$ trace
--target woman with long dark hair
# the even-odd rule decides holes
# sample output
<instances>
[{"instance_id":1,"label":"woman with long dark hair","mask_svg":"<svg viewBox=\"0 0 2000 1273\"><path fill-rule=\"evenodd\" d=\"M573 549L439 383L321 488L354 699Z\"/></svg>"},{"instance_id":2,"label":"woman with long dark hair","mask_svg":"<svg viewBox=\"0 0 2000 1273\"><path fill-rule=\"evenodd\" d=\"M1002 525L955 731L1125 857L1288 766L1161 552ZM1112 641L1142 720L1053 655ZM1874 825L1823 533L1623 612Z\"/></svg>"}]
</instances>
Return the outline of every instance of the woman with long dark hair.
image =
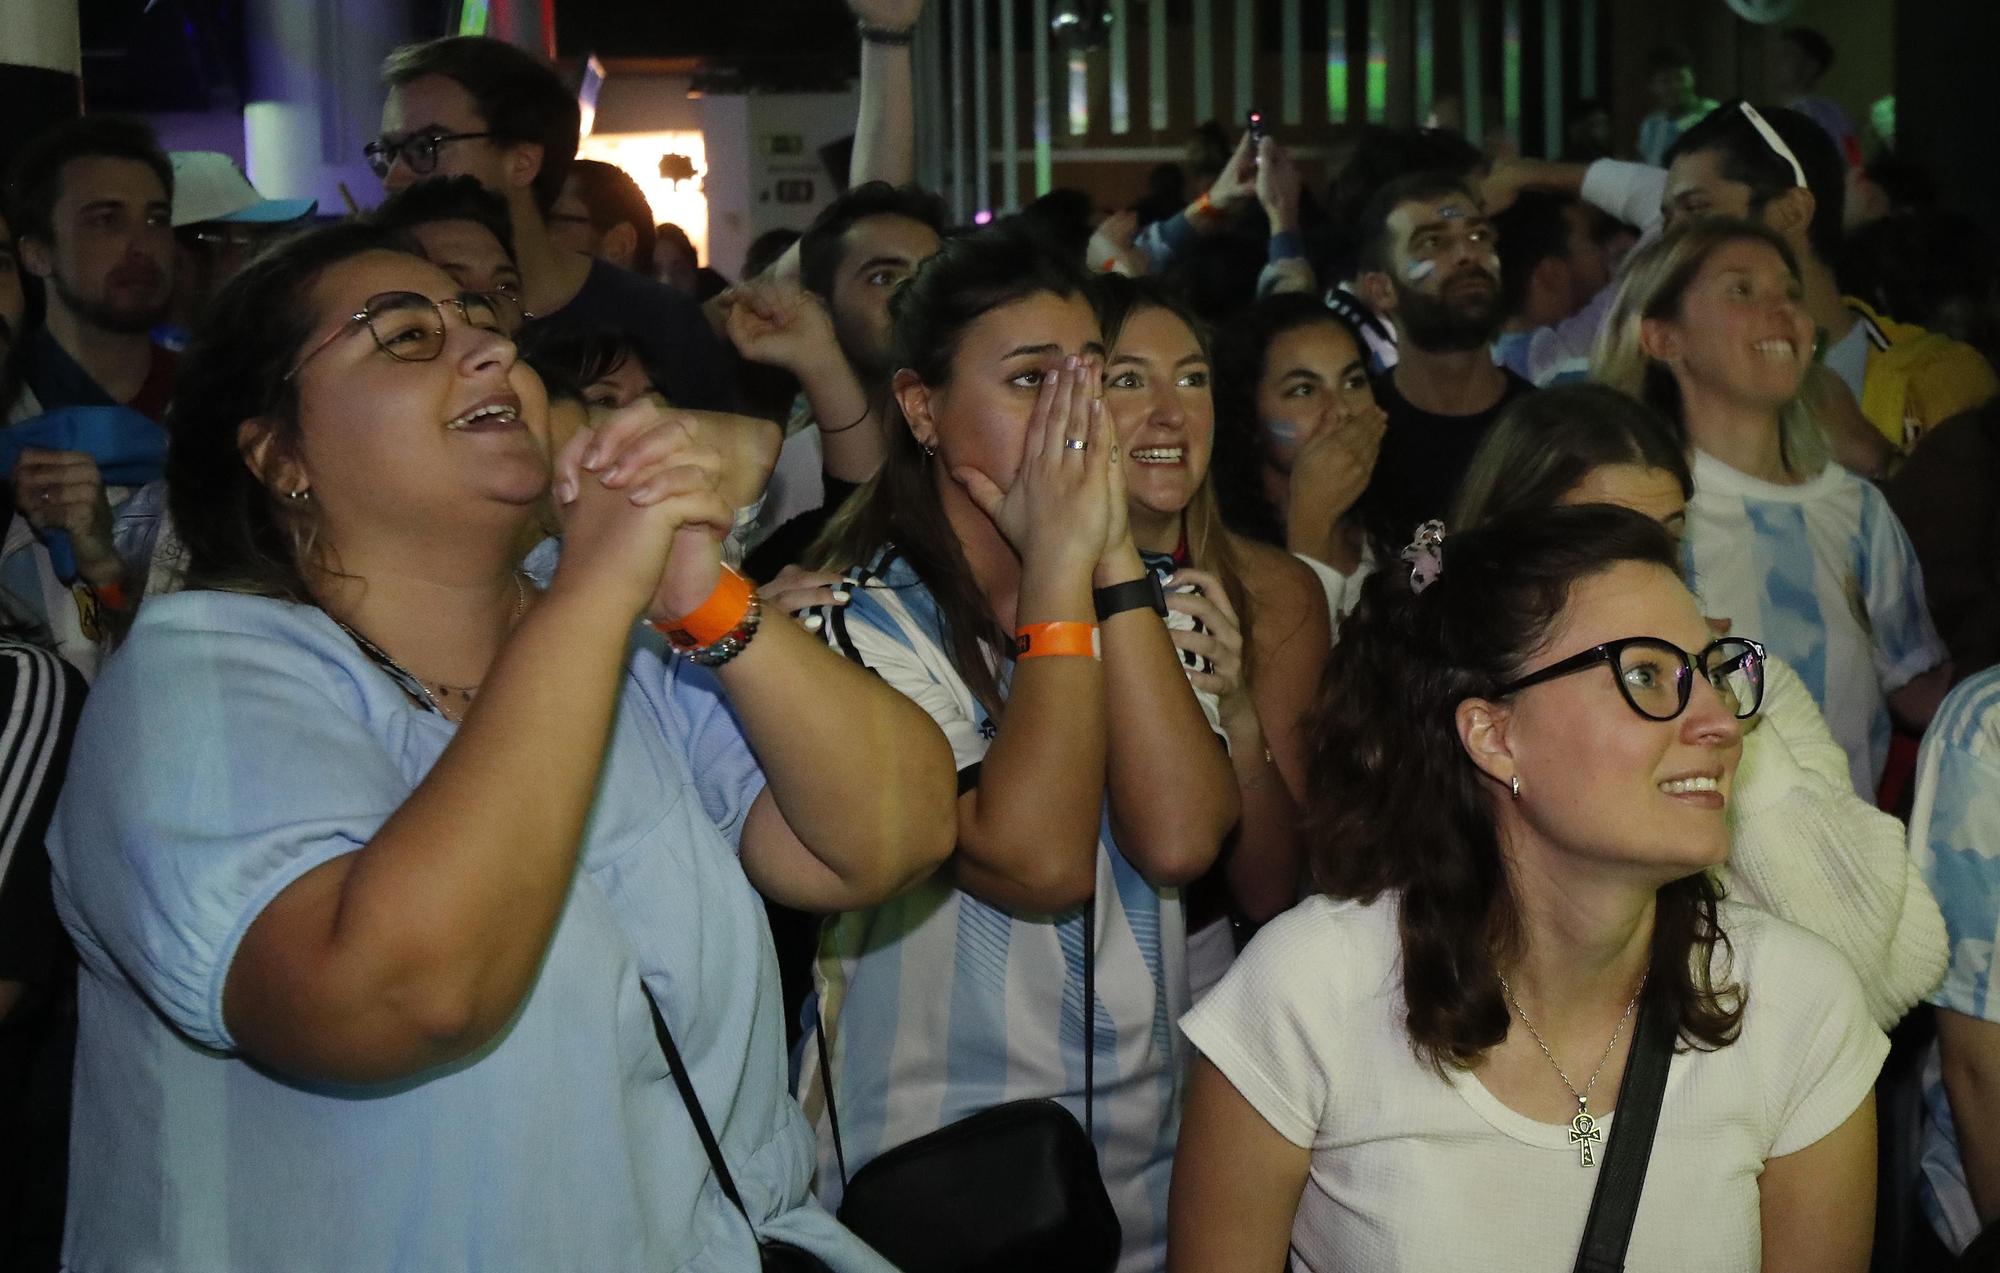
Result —
<instances>
[{"instance_id":1,"label":"woman with long dark hair","mask_svg":"<svg viewBox=\"0 0 2000 1273\"><path fill-rule=\"evenodd\" d=\"M759 1241L785 1241L851 1271L886 1266L808 1199L809 1131L786 1092L776 969L754 884L792 904L830 910L877 902L942 859L952 786L945 744L922 714L786 622L762 623L747 583L721 569L718 545L733 512L715 488L720 462L681 421L643 406L602 422L552 459L563 551L545 592L519 571L519 540L552 489L546 398L482 294L463 292L395 235L353 224L306 233L263 255L223 290L183 364L169 423L168 498L190 555L188 590L153 599L88 704L51 847L59 908L83 958L67 1264L78 1267L351 1269L757 1267ZM738 1190L726 1194L695 1130L705 1118ZM677 1042L693 1104L670 1077L662 1029Z\"/></svg>"},{"instance_id":2,"label":"woman with long dark hair","mask_svg":"<svg viewBox=\"0 0 2000 1273\"><path fill-rule=\"evenodd\" d=\"M1729 812L1732 854L1715 872L1726 893L1819 935L1846 955L1862 984L1872 1018L1887 1031L1938 982L1947 961L1945 925L1937 904L1912 862L1903 824L1854 793L1845 756L1800 676L1775 654L1765 660L1763 702L1757 714L1744 722L1743 759ZM1604 385L1576 384L1547 389L1511 405L1480 445L1459 493L1452 525L1466 530L1511 514L1586 503L1616 504L1653 517L1680 543L1694 480L1671 424L1654 409ZM1758 633L1730 627L1731 635L1758 637Z\"/></svg>"},{"instance_id":3,"label":"woman with long dark hair","mask_svg":"<svg viewBox=\"0 0 2000 1273\"><path fill-rule=\"evenodd\" d=\"M1169 293L1153 284L1108 274L1097 279L1096 299L1106 345L1105 398L1123 452L1129 518L1135 543L1173 591L1165 595L1169 624L1193 685L1227 742L1244 814L1217 867L1187 890L1190 992L1198 1000L1234 959L1238 938L1296 903L1304 877L1298 838L1298 801L1305 788L1304 723L1331 645L1320 588L1309 568L1281 549L1234 534L1222 522L1211 478L1215 417L1206 334L1198 319Z\"/></svg>"},{"instance_id":4,"label":"woman with long dark hair","mask_svg":"<svg viewBox=\"0 0 2000 1273\"><path fill-rule=\"evenodd\" d=\"M1370 385L1364 343L1347 321L1311 296L1278 294L1263 298L1219 330L1216 342L1214 490L1223 521L1240 536L1286 548L1313 569L1325 591L1333 624L1350 610L1376 555L1352 510L1371 477L1387 421Z\"/></svg>"},{"instance_id":5,"label":"woman with long dark hair","mask_svg":"<svg viewBox=\"0 0 2000 1273\"><path fill-rule=\"evenodd\" d=\"M1673 543L1657 522L1625 509L1588 505L1506 518L1455 536L1424 535L1401 564L1376 572L1344 627L1313 728L1309 849L1320 894L1268 925L1183 1027L1197 1049L1171 1197L1170 1271L1279 1268L1289 1250L1299 1268L1543 1270L1572 1263L1597 1181L1599 1138L1620 1134L1619 1094L1642 995L1677 1037L1626 1266L1638 1269L1861 1271L1869 1258L1874 1180L1873 1082L1887 1047L1844 960L1817 938L1751 909L1720 901L1706 870L1726 857L1741 725L1762 695L1758 650L1743 640L1716 640L1679 577Z\"/></svg>"},{"instance_id":6,"label":"woman with long dark hair","mask_svg":"<svg viewBox=\"0 0 2000 1273\"><path fill-rule=\"evenodd\" d=\"M1156 604L1157 590L1132 541L1117 436L1100 402L1102 342L1085 275L1006 227L947 242L894 298L894 424L883 469L826 529L814 563L848 570L852 602L822 610L827 639L922 706L951 740L960 770L956 852L947 868L893 902L844 915L827 929L817 972L842 1154L836 1156L822 1073L809 1062L804 1101L822 1119L821 1197L836 1202L843 1178L891 1148L1006 1100L1049 1096L1094 1123L1103 1177L1122 1224L1125 1270L1159 1268L1180 1081L1170 1023L1186 1002L1181 888L1207 871L1237 814L1236 780L1184 674Z\"/></svg>"}]
</instances>

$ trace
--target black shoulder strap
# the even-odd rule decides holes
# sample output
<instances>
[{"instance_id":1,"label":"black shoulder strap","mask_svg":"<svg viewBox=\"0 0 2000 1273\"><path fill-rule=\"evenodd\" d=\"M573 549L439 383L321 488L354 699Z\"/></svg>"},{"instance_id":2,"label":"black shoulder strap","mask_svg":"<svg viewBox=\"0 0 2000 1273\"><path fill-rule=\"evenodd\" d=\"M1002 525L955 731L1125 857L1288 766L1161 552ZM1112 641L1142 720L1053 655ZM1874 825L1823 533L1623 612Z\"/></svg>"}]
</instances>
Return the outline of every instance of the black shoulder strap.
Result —
<instances>
[{"instance_id":1,"label":"black shoulder strap","mask_svg":"<svg viewBox=\"0 0 2000 1273\"><path fill-rule=\"evenodd\" d=\"M642 983L642 993L647 1001L659 1044L667 1060L672 1077L689 1114L721 1189L727 1198L746 1219L750 1218L687 1072L680 1054L657 1004Z\"/></svg>"},{"instance_id":2,"label":"black shoulder strap","mask_svg":"<svg viewBox=\"0 0 2000 1273\"><path fill-rule=\"evenodd\" d=\"M1619 1273L1623 1269L1658 1123L1664 1090L1679 1026L1665 995L1646 994L1642 999L1631 1050L1620 1087L1612 1133L1608 1141L1575 1266L1576 1273Z\"/></svg>"},{"instance_id":3,"label":"black shoulder strap","mask_svg":"<svg viewBox=\"0 0 2000 1273\"><path fill-rule=\"evenodd\" d=\"M1096 898L1095 894L1085 902L1083 913L1083 1011L1086 1046L1085 1056L1086 1106L1084 1125L1086 1136L1094 1141L1095 965L1094 939L1095 935L1094 913ZM825 1097L836 1158L844 1187L848 1178L834 1091L835 1084L826 1037L824 1018L815 995L815 1022L822 1091Z\"/></svg>"}]
</instances>

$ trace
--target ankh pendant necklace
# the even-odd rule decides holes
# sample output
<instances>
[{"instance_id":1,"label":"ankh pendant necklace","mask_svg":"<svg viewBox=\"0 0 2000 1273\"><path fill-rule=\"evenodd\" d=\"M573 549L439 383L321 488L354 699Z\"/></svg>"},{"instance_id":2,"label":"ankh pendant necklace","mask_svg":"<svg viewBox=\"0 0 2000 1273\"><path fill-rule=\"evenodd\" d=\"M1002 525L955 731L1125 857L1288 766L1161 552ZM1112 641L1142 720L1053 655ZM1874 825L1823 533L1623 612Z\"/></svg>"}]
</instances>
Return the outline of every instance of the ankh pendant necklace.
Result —
<instances>
[{"instance_id":1,"label":"ankh pendant necklace","mask_svg":"<svg viewBox=\"0 0 2000 1273\"><path fill-rule=\"evenodd\" d=\"M1640 982L1583 1090L1579 1092L1554 1057L1552 1052L1512 993L1505 977L1498 978L1506 998L1577 1103L1578 1109L1570 1124L1568 1140L1579 1149L1579 1167L1588 1168L1596 1165L1594 1146L1602 1142L1603 1136L1588 1108L1588 1099L1643 991L1644 977Z\"/></svg>"}]
</instances>

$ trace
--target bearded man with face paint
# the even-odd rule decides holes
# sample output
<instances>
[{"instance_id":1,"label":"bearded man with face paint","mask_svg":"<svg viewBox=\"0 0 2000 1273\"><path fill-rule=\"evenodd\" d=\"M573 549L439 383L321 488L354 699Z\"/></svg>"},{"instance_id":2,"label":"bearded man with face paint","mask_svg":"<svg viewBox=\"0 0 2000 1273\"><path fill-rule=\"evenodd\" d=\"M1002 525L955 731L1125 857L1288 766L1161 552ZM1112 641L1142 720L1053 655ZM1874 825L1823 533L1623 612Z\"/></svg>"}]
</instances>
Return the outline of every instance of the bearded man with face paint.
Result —
<instances>
[{"instance_id":1,"label":"bearded man with face paint","mask_svg":"<svg viewBox=\"0 0 2000 1273\"><path fill-rule=\"evenodd\" d=\"M1377 382L1374 396L1387 414L1387 427L1369 486L1356 506L1368 535L1390 548L1409 542L1416 525L1445 515L1475 451L1505 406L1533 386L1494 362L1489 349L1503 322L1497 236L1475 193L1455 175L1425 172L1389 182L1367 205L1361 217L1361 294L1377 312L1394 322L1399 332L1397 365Z\"/></svg>"}]
</instances>

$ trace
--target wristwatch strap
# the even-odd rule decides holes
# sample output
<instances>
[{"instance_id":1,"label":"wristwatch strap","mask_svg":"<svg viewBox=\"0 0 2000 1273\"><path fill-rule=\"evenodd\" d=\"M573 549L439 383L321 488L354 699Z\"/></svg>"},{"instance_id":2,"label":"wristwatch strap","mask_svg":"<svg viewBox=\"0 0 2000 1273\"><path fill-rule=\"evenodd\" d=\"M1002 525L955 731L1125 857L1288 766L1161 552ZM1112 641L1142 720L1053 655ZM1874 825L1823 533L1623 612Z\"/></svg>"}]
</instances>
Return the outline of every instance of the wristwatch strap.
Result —
<instances>
[{"instance_id":1,"label":"wristwatch strap","mask_svg":"<svg viewBox=\"0 0 2000 1273\"><path fill-rule=\"evenodd\" d=\"M1121 583L1093 590L1093 601L1096 615L1100 623L1119 613L1147 606L1164 619L1168 612L1163 587L1158 576L1149 571L1140 577Z\"/></svg>"}]
</instances>

